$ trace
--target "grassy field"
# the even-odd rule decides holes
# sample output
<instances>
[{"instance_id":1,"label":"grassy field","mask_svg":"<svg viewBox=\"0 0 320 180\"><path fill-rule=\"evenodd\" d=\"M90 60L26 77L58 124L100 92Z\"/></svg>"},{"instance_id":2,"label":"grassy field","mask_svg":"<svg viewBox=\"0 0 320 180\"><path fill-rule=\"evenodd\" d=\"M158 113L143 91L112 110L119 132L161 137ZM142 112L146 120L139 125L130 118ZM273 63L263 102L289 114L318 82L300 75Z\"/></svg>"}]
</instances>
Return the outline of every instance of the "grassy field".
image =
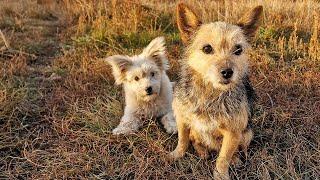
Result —
<instances>
[{"instance_id":1,"label":"grassy field","mask_svg":"<svg viewBox=\"0 0 320 180\"><path fill-rule=\"evenodd\" d=\"M84 179L165 179L205 179L213 177L215 154L208 160L200 160L191 147L185 157L173 163L166 162L165 155L176 147L177 135L169 135L155 122L150 121L138 133L128 136L115 136L110 133L117 125L123 112L124 99L121 87L115 86L110 67L99 59L114 54L136 54L155 37L161 35L166 37L168 53L171 65L169 73L171 80L177 80L179 65L177 61L183 53L183 48L175 22L175 13L176 2L168 0L139 1L119 0L102 1L96 0L0 0L0 85L0 179L65 179L69 178ZM189 0L185 2L193 7L205 22L220 20L235 23L248 9L258 5L264 5L263 22L252 45L251 60L251 79L259 98L255 106L253 122L254 138L249 150L249 155L239 168L231 167L232 179L320 179L320 22L320 2L308 0L284 1L286 0L237 1Z\"/></svg>"}]
</instances>

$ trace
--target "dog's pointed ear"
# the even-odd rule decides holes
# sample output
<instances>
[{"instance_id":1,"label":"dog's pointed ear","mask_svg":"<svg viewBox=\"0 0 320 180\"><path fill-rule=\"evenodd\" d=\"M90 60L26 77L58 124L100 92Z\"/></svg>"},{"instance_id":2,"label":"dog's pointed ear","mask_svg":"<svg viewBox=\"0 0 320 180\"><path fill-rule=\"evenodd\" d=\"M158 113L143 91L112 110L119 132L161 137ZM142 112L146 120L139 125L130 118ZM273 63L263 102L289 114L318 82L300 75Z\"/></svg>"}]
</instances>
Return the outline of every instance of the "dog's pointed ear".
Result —
<instances>
[{"instance_id":1,"label":"dog's pointed ear","mask_svg":"<svg viewBox=\"0 0 320 180\"><path fill-rule=\"evenodd\" d=\"M121 84L122 84L125 78L125 74L128 69L132 64L132 62L129 57L121 55L115 55L113 56L107 57L105 60L107 63L111 65L112 69L116 84L120 85Z\"/></svg>"},{"instance_id":2,"label":"dog's pointed ear","mask_svg":"<svg viewBox=\"0 0 320 180\"><path fill-rule=\"evenodd\" d=\"M180 32L182 41L186 44L190 39L190 38L197 29L202 23L194 12L194 11L189 8L188 6L183 3L179 3L177 7L176 13L177 23L178 28Z\"/></svg>"},{"instance_id":3,"label":"dog's pointed ear","mask_svg":"<svg viewBox=\"0 0 320 180\"><path fill-rule=\"evenodd\" d=\"M147 47L143 49L142 55L147 58L148 58L156 63L161 70L168 70L169 67L168 62L166 57L165 38L161 36L162 37L158 37L152 40Z\"/></svg>"},{"instance_id":4,"label":"dog's pointed ear","mask_svg":"<svg viewBox=\"0 0 320 180\"><path fill-rule=\"evenodd\" d=\"M262 16L263 8L262 6L257 6L243 16L238 23L238 26L240 26L244 33L249 39L253 37L254 37L255 33L259 26L261 17Z\"/></svg>"}]
</instances>

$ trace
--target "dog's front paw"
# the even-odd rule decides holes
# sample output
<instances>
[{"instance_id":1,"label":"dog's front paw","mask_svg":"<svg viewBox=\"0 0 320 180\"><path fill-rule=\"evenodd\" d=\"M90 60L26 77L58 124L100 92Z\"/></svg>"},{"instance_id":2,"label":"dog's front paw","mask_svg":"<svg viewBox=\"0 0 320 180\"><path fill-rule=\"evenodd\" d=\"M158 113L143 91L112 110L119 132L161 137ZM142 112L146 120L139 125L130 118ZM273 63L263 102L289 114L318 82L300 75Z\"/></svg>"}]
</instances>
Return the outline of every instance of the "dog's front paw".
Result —
<instances>
[{"instance_id":1,"label":"dog's front paw","mask_svg":"<svg viewBox=\"0 0 320 180\"><path fill-rule=\"evenodd\" d=\"M214 174L215 179L222 180L228 180L230 179L229 174L229 163L223 158L218 158L216 161L216 168Z\"/></svg>"},{"instance_id":2,"label":"dog's front paw","mask_svg":"<svg viewBox=\"0 0 320 180\"><path fill-rule=\"evenodd\" d=\"M177 129L176 122L172 114L173 113L170 113L166 114L166 115L162 117L161 122L166 130L167 133L171 134L175 134L177 133Z\"/></svg>"},{"instance_id":3,"label":"dog's front paw","mask_svg":"<svg viewBox=\"0 0 320 180\"><path fill-rule=\"evenodd\" d=\"M172 161L174 161L183 157L184 155L184 153L182 153L176 150L173 151L168 154L168 159Z\"/></svg>"},{"instance_id":4,"label":"dog's front paw","mask_svg":"<svg viewBox=\"0 0 320 180\"><path fill-rule=\"evenodd\" d=\"M217 180L230 180L230 177L228 173L221 173L216 170L214 172L214 179Z\"/></svg>"},{"instance_id":5,"label":"dog's front paw","mask_svg":"<svg viewBox=\"0 0 320 180\"><path fill-rule=\"evenodd\" d=\"M113 135L130 134L134 132L134 130L127 127L119 126L117 128L113 129L112 134L113 132Z\"/></svg>"}]
</instances>

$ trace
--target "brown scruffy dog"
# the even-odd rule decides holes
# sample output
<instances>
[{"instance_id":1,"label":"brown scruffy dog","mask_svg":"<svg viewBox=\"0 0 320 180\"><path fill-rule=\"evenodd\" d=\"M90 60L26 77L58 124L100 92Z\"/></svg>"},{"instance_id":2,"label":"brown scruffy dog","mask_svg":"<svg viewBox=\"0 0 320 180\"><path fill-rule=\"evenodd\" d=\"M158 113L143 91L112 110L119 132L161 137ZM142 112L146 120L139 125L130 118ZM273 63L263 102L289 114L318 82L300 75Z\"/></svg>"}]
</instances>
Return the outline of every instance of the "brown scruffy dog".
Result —
<instances>
[{"instance_id":1,"label":"brown scruffy dog","mask_svg":"<svg viewBox=\"0 0 320 180\"><path fill-rule=\"evenodd\" d=\"M170 153L171 158L177 159L184 155L191 140L195 149L202 159L208 157L208 153L213 150L219 152L216 162L216 166L215 177L219 179L229 179L229 164L239 159L234 155L240 146L245 152L253 136L252 130L247 126L252 113L252 105L254 98L254 91L250 84L248 77L248 58L247 53L250 46L248 42L257 29L263 8L259 6L248 12L240 21L236 26L225 22L217 22L202 24L193 11L184 4L180 3L177 8L177 23L183 41L187 46L184 58L180 62L182 67L180 76L181 78L176 86L173 103L174 114L176 118L178 131L178 144L175 150Z\"/></svg>"}]
</instances>

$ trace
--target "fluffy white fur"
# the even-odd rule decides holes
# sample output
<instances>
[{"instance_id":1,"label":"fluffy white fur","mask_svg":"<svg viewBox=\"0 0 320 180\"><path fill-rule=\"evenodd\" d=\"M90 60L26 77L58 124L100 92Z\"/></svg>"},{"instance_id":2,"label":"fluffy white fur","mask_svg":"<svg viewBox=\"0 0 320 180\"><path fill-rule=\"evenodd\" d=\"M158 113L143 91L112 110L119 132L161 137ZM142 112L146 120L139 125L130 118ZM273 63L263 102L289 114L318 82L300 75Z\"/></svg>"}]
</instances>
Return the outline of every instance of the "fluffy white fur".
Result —
<instances>
[{"instance_id":1,"label":"fluffy white fur","mask_svg":"<svg viewBox=\"0 0 320 180\"><path fill-rule=\"evenodd\" d=\"M172 111L172 99L173 89L172 85L165 71L169 68L168 61L165 54L165 42L164 37L158 37L151 41L149 45L145 48L141 54L132 57L120 55L109 56L106 60L112 67L113 73L117 85L123 85L125 93L125 107L124 114L120 121L120 124L113 130L113 134L129 134L139 129L145 119L161 117L161 122L168 133L175 133L177 132L175 119L174 119Z\"/></svg>"}]
</instances>

